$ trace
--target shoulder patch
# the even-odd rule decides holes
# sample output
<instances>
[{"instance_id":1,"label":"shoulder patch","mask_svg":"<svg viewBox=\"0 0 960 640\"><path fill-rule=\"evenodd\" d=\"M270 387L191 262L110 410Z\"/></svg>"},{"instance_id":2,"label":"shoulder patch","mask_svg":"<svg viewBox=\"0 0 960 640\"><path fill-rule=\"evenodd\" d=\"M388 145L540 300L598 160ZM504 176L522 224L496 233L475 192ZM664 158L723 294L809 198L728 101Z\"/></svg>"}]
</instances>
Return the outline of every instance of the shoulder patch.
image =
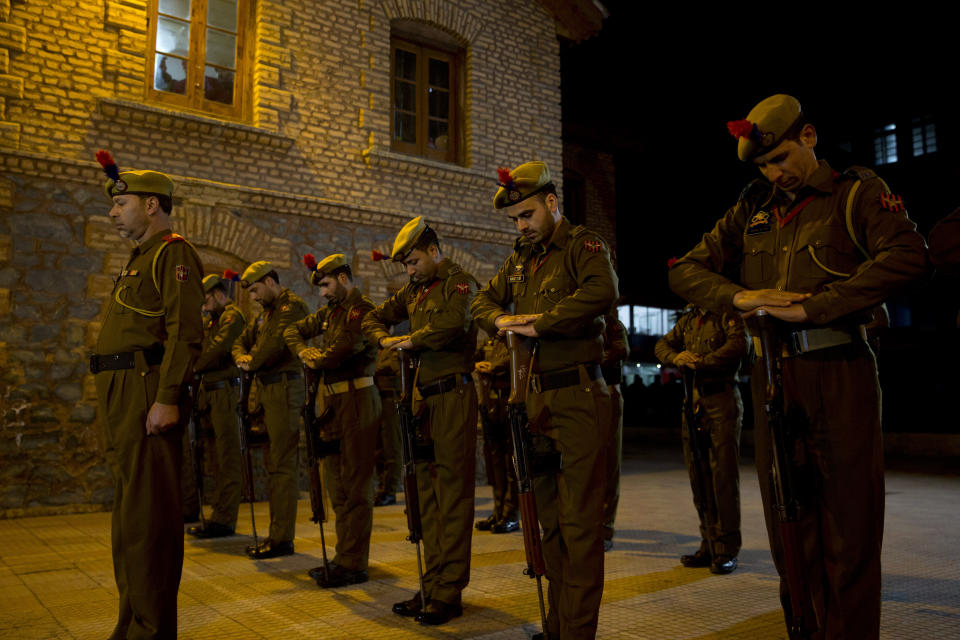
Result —
<instances>
[{"instance_id":1,"label":"shoulder patch","mask_svg":"<svg viewBox=\"0 0 960 640\"><path fill-rule=\"evenodd\" d=\"M888 192L882 192L879 197L881 207L889 211L896 212L903 212L905 209L902 197Z\"/></svg>"},{"instance_id":2,"label":"shoulder patch","mask_svg":"<svg viewBox=\"0 0 960 640\"><path fill-rule=\"evenodd\" d=\"M599 253L603 246L602 242L598 240L584 240L584 247L588 252L595 253Z\"/></svg>"},{"instance_id":3,"label":"shoulder patch","mask_svg":"<svg viewBox=\"0 0 960 640\"><path fill-rule=\"evenodd\" d=\"M363 309L360 307L355 307L350 310L348 317L348 321L355 321L363 316Z\"/></svg>"},{"instance_id":4,"label":"shoulder patch","mask_svg":"<svg viewBox=\"0 0 960 640\"><path fill-rule=\"evenodd\" d=\"M762 210L756 213L752 216L747 224L746 233L748 235L754 235L769 232L771 229L770 213Z\"/></svg>"},{"instance_id":5,"label":"shoulder patch","mask_svg":"<svg viewBox=\"0 0 960 640\"><path fill-rule=\"evenodd\" d=\"M176 279L181 282L186 282L189 277L189 267L184 265L176 265Z\"/></svg>"},{"instance_id":6,"label":"shoulder patch","mask_svg":"<svg viewBox=\"0 0 960 640\"><path fill-rule=\"evenodd\" d=\"M465 282L461 282L455 284L455 289L458 294L465 295L469 293L470 289L469 283Z\"/></svg>"}]
</instances>

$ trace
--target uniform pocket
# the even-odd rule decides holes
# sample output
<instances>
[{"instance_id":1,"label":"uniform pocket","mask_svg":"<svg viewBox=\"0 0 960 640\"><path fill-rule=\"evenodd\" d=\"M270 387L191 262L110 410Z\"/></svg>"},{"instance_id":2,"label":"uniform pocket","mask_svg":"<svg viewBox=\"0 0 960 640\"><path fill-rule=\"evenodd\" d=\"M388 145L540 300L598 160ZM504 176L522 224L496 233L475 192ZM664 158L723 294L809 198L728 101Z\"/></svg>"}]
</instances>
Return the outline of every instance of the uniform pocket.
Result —
<instances>
[{"instance_id":1,"label":"uniform pocket","mask_svg":"<svg viewBox=\"0 0 960 640\"><path fill-rule=\"evenodd\" d=\"M814 288L840 278L850 277L860 263L859 256L844 227L834 226L821 226L812 228L808 235L801 237L795 260L794 275Z\"/></svg>"},{"instance_id":2,"label":"uniform pocket","mask_svg":"<svg viewBox=\"0 0 960 640\"><path fill-rule=\"evenodd\" d=\"M569 278L562 276L554 276L545 280L542 284L539 293L543 300L543 309L546 310L551 308L570 295L573 291L573 284Z\"/></svg>"}]
</instances>

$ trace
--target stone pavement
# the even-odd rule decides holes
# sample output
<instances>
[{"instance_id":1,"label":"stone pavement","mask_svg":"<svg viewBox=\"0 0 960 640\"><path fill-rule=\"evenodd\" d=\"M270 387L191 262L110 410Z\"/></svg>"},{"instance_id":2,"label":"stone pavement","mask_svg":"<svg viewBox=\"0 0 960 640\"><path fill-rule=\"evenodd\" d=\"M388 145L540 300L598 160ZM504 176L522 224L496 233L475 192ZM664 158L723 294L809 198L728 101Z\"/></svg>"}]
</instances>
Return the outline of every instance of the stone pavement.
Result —
<instances>
[{"instance_id":1,"label":"stone pavement","mask_svg":"<svg viewBox=\"0 0 960 640\"><path fill-rule=\"evenodd\" d=\"M375 509L369 583L333 591L320 590L305 572L320 563L319 528L307 521L309 506L305 499L299 506L295 556L254 563L242 553L251 540L247 506L242 506L239 536L202 542L188 539L180 595L179 637L187 639L360 639L443 638L524 639L540 629L535 582L521 574L524 558L521 533L498 535L474 532L471 582L464 594L464 616L438 628L426 628L389 612L391 603L410 597L417 587L415 552L406 537L402 505ZM728 576L712 576L707 569L683 569L677 558L696 549L696 517L678 449L629 454L625 462L615 548L606 556L606 578L598 638L657 639L784 638L785 634L777 599L777 578L767 549L756 476L749 461L742 467L743 545L738 572ZM110 556L109 513L0 520L0 638L15 640L57 638L104 639L115 622L117 599ZM884 551L883 638L960 638L960 569L956 549L960 544L960 476L890 470L887 477L887 509ZM491 506L490 487L478 487L477 517L486 517ZM267 531L268 515L266 502L256 507L258 530ZM332 522L324 527L328 546L334 542Z\"/></svg>"}]
</instances>

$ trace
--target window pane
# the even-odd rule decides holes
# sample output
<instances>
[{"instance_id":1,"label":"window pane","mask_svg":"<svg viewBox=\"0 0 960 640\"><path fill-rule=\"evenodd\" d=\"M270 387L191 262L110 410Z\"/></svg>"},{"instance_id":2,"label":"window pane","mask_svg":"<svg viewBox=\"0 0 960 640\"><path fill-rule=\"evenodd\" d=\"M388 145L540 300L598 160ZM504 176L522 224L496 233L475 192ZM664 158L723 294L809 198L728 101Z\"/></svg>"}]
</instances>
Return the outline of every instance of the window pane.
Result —
<instances>
[{"instance_id":1,"label":"window pane","mask_svg":"<svg viewBox=\"0 0 960 640\"><path fill-rule=\"evenodd\" d=\"M395 76L416 82L416 54L402 49L395 49Z\"/></svg>"},{"instance_id":2,"label":"window pane","mask_svg":"<svg viewBox=\"0 0 960 640\"><path fill-rule=\"evenodd\" d=\"M165 53L172 53L184 57L188 57L189 53L189 23L160 16L157 25L156 50Z\"/></svg>"},{"instance_id":3,"label":"window pane","mask_svg":"<svg viewBox=\"0 0 960 640\"><path fill-rule=\"evenodd\" d=\"M445 61L430 58L429 61L428 80L430 85L446 89L449 89L449 64Z\"/></svg>"},{"instance_id":4,"label":"window pane","mask_svg":"<svg viewBox=\"0 0 960 640\"><path fill-rule=\"evenodd\" d=\"M213 30L207 30L206 55L206 62L208 63L231 68L235 67L236 36Z\"/></svg>"},{"instance_id":5,"label":"window pane","mask_svg":"<svg viewBox=\"0 0 960 640\"><path fill-rule=\"evenodd\" d=\"M430 119L428 123L428 139L427 144L429 148L445 151L449 145L449 125L447 121Z\"/></svg>"},{"instance_id":6,"label":"window pane","mask_svg":"<svg viewBox=\"0 0 960 640\"><path fill-rule=\"evenodd\" d=\"M415 115L402 113L398 111L395 114L395 120L394 139L398 141L416 144L416 119Z\"/></svg>"},{"instance_id":7,"label":"window pane","mask_svg":"<svg viewBox=\"0 0 960 640\"><path fill-rule=\"evenodd\" d=\"M416 86L415 84L397 80L395 83L395 107L403 111L416 112Z\"/></svg>"},{"instance_id":8,"label":"window pane","mask_svg":"<svg viewBox=\"0 0 960 640\"><path fill-rule=\"evenodd\" d=\"M449 119L449 92L432 88L428 89L429 105L429 116L437 118Z\"/></svg>"},{"instance_id":9,"label":"window pane","mask_svg":"<svg viewBox=\"0 0 960 640\"><path fill-rule=\"evenodd\" d=\"M208 0L207 19L207 25L231 32L236 33L237 15L237 0Z\"/></svg>"},{"instance_id":10,"label":"window pane","mask_svg":"<svg viewBox=\"0 0 960 640\"><path fill-rule=\"evenodd\" d=\"M154 86L157 90L180 94L185 94L186 84L186 71L187 61L182 59L160 54L156 54L155 63L156 64Z\"/></svg>"},{"instance_id":11,"label":"window pane","mask_svg":"<svg viewBox=\"0 0 960 640\"><path fill-rule=\"evenodd\" d=\"M190 0L159 0L158 9L160 13L178 17L186 20L190 20Z\"/></svg>"},{"instance_id":12,"label":"window pane","mask_svg":"<svg viewBox=\"0 0 960 640\"><path fill-rule=\"evenodd\" d=\"M233 104L234 71L216 67L206 66L205 70L204 87L204 95L206 99L226 104Z\"/></svg>"}]
</instances>

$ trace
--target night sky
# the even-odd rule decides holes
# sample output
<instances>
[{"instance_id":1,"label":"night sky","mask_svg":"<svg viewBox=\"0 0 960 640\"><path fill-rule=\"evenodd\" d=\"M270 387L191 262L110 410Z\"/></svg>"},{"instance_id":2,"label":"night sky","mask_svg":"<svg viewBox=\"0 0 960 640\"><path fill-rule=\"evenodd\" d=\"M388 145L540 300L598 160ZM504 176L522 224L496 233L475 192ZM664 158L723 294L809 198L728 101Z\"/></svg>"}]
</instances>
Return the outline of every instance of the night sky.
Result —
<instances>
[{"instance_id":1,"label":"night sky","mask_svg":"<svg viewBox=\"0 0 960 640\"><path fill-rule=\"evenodd\" d=\"M666 262L672 255L683 255L734 201L745 184L759 173L736 158L736 144L725 128L726 121L743 118L756 102L776 92L796 95L819 134L818 154L839 171L852 164L872 165L872 131L888 122L928 114L936 115L940 150L935 159L878 171L905 198L922 232L960 203L958 163L950 141L955 139L958 55L949 49L956 34L943 41L927 24L920 40L910 20L887 14L874 26L857 17L844 23L831 22L828 15L796 17L790 25L743 11L739 22L751 22L754 32L771 31L769 38L746 38L747 29L727 18L702 15L690 4L678 9L651 9L637 1L609 0L604 3L611 12L601 33L588 41L562 47L564 138L615 152L617 165L618 239L622 290L635 305L678 306L683 303L666 288Z\"/></svg>"}]
</instances>

